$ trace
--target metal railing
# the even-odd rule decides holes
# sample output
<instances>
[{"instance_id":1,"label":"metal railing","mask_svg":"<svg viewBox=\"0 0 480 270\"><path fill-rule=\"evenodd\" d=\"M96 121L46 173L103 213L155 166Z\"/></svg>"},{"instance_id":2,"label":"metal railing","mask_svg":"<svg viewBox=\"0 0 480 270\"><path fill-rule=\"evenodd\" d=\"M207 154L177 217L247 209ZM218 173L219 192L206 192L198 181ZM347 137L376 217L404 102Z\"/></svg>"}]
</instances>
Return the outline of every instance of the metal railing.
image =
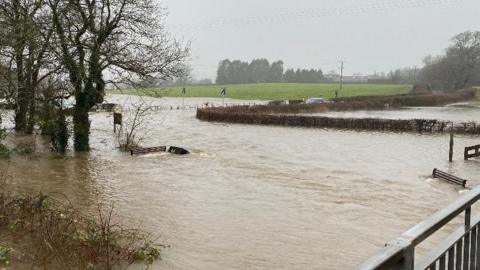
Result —
<instances>
[{"instance_id":1,"label":"metal railing","mask_svg":"<svg viewBox=\"0 0 480 270\"><path fill-rule=\"evenodd\" d=\"M480 187L477 187L447 207L439 211L403 234L398 238L390 242L378 253L364 262L355 269L360 270L394 269L411 270L422 270L426 269L430 270L443 269L454 270L462 270L480 269L480 233L479 229L480 217L471 219L471 206L480 199ZM464 226L457 230L432 250L425 256L417 260L415 257L415 247L429 237L463 212L465 212Z\"/></svg>"}]
</instances>

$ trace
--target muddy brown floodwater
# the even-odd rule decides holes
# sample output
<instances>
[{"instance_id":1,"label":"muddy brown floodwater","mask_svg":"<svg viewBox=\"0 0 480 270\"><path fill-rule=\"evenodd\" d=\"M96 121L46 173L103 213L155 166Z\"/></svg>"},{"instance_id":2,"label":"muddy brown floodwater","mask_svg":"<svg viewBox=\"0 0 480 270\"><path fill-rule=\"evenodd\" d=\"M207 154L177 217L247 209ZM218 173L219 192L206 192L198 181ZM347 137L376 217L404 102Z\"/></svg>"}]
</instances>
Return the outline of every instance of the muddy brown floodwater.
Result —
<instances>
[{"instance_id":1,"label":"muddy brown floodwater","mask_svg":"<svg viewBox=\"0 0 480 270\"><path fill-rule=\"evenodd\" d=\"M457 198L464 192L458 188L429 178L433 168L438 168L468 179L470 188L479 184L479 161L463 161L463 147L479 143L479 137L457 136L455 143L454 163L448 164L448 135L372 132L253 126L209 123L196 120L194 110L156 111L148 120L149 131L143 144L147 146L170 145L182 146L192 151L191 155L182 157L163 154L132 157L117 150L112 129L112 116L108 113L92 113L92 150L90 154L73 156L63 159L14 157L10 173L13 177L10 188L20 191L39 191L65 195L69 200L86 209L99 202L113 202L120 219L126 224L137 226L160 237L158 242L171 246L163 251L163 259L154 265L152 269L206 269L213 270L238 269L350 269L382 247L385 243ZM479 110L456 108L450 116L470 119ZM448 110L423 108L422 113L449 118ZM147 99L154 104L182 104L182 99ZM109 96L108 100L125 103L126 96ZM206 100L189 98L188 103L200 104Z\"/></svg>"}]
</instances>

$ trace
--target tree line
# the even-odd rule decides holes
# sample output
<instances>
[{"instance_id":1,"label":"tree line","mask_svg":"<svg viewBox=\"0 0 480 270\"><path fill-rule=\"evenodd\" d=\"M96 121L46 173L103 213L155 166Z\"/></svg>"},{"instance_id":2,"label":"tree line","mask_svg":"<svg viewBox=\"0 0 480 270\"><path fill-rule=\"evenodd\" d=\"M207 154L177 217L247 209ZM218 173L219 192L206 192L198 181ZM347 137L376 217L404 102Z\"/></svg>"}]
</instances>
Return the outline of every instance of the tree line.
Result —
<instances>
[{"instance_id":1,"label":"tree line","mask_svg":"<svg viewBox=\"0 0 480 270\"><path fill-rule=\"evenodd\" d=\"M253 59L250 63L237 60L232 61L228 59L220 61L217 70L216 84L236 84L259 83L277 83L281 82L296 83L315 83L326 82L326 79L323 75L322 70L309 69L290 69L284 70L284 62L280 60L271 63L266 59Z\"/></svg>"},{"instance_id":2,"label":"tree line","mask_svg":"<svg viewBox=\"0 0 480 270\"><path fill-rule=\"evenodd\" d=\"M387 73L375 74L369 78L369 83L404 84L427 83L431 89L438 91L446 91L457 90L480 85L480 31L473 32L467 31L454 36L451 40L450 45L446 48L444 53L439 55L434 56L430 55L424 58L422 68L406 68L393 70Z\"/></svg>"},{"instance_id":3,"label":"tree line","mask_svg":"<svg viewBox=\"0 0 480 270\"><path fill-rule=\"evenodd\" d=\"M429 83L433 89L443 91L456 90L480 85L480 31L473 32L468 31L457 35L451 39L451 43L446 49L444 54L433 56L427 56L424 60L424 66L420 73L420 79L425 82Z\"/></svg>"},{"instance_id":4,"label":"tree line","mask_svg":"<svg viewBox=\"0 0 480 270\"><path fill-rule=\"evenodd\" d=\"M38 125L43 133L49 135L54 139L60 135L64 150L69 130L65 122L65 100L69 98L75 99L72 111L74 147L75 151L88 151L90 128L89 110L95 105L103 102L106 85L126 85L134 86L143 81L167 79L179 76L183 73L189 50L188 45L184 45L172 38L164 29L165 10L153 0L0 0L0 97L8 101L14 109L15 131L31 134Z\"/></svg>"},{"instance_id":5,"label":"tree line","mask_svg":"<svg viewBox=\"0 0 480 270\"><path fill-rule=\"evenodd\" d=\"M419 74L420 69L408 67L406 68L397 69L387 72L376 73L368 77L368 83L381 84L413 84L418 80Z\"/></svg>"},{"instance_id":6,"label":"tree line","mask_svg":"<svg viewBox=\"0 0 480 270\"><path fill-rule=\"evenodd\" d=\"M415 68L409 68L399 69L371 78L368 82L377 83L398 83L403 84L426 83L430 85L431 89L438 91L446 91L462 89L480 85L480 31L473 32L467 31L453 37L450 44L445 50L443 54L434 56L430 55L426 57L423 62L423 67L419 69Z\"/></svg>"},{"instance_id":7,"label":"tree line","mask_svg":"<svg viewBox=\"0 0 480 270\"><path fill-rule=\"evenodd\" d=\"M368 76L368 83L391 84L405 84L426 83L430 85L433 90L442 91L456 90L470 87L480 85L480 31L467 31L457 35L451 39L451 42L443 54L434 56L428 56L424 59L422 67L396 69L386 73L378 73ZM284 65L283 61L277 61L270 64L268 60L264 59L256 59L249 63L237 60L233 61L226 59L220 62L217 69L217 75L216 84L268 83L278 83L282 82L293 83L329 83L333 81L325 77L321 69L290 69L284 70Z\"/></svg>"}]
</instances>

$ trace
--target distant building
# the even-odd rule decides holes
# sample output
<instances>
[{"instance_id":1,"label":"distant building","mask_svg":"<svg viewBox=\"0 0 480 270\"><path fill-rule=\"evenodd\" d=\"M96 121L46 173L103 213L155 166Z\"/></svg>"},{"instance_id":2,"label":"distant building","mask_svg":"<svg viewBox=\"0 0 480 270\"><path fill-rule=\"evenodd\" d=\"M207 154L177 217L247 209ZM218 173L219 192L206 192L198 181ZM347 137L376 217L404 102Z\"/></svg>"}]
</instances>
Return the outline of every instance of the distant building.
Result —
<instances>
[{"instance_id":1,"label":"distant building","mask_svg":"<svg viewBox=\"0 0 480 270\"><path fill-rule=\"evenodd\" d=\"M346 83L368 83L369 81L370 76L366 76L359 73L356 73L352 75L344 75L343 78L343 82ZM341 77L339 74L333 73L328 73L330 74L325 74L325 76L330 82L339 83L341 79Z\"/></svg>"},{"instance_id":2,"label":"distant building","mask_svg":"<svg viewBox=\"0 0 480 270\"><path fill-rule=\"evenodd\" d=\"M340 75L335 73L329 73L324 75L327 80L331 82L340 82Z\"/></svg>"},{"instance_id":3,"label":"distant building","mask_svg":"<svg viewBox=\"0 0 480 270\"><path fill-rule=\"evenodd\" d=\"M346 83L368 83L369 81L369 76L365 76L359 73L354 74L349 76L344 76L343 81Z\"/></svg>"}]
</instances>

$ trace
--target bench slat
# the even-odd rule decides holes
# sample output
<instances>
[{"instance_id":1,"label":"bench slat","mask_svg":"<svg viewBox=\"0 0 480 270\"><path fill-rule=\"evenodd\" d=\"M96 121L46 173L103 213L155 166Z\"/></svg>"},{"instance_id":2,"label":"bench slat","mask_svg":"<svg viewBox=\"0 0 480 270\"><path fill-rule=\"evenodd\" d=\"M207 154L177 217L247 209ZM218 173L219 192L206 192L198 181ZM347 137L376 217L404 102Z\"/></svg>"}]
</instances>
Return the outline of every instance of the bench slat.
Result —
<instances>
[{"instance_id":1,"label":"bench slat","mask_svg":"<svg viewBox=\"0 0 480 270\"><path fill-rule=\"evenodd\" d=\"M166 150L166 146L161 146L159 147L149 147L151 148L134 147L130 148L130 151L131 155L139 155L152 153L161 152L165 152Z\"/></svg>"},{"instance_id":2,"label":"bench slat","mask_svg":"<svg viewBox=\"0 0 480 270\"><path fill-rule=\"evenodd\" d=\"M433 177L441 179L451 183L460 185L464 187L466 186L467 180L463 179L460 178L442 171L435 169L434 169L433 173Z\"/></svg>"}]
</instances>

